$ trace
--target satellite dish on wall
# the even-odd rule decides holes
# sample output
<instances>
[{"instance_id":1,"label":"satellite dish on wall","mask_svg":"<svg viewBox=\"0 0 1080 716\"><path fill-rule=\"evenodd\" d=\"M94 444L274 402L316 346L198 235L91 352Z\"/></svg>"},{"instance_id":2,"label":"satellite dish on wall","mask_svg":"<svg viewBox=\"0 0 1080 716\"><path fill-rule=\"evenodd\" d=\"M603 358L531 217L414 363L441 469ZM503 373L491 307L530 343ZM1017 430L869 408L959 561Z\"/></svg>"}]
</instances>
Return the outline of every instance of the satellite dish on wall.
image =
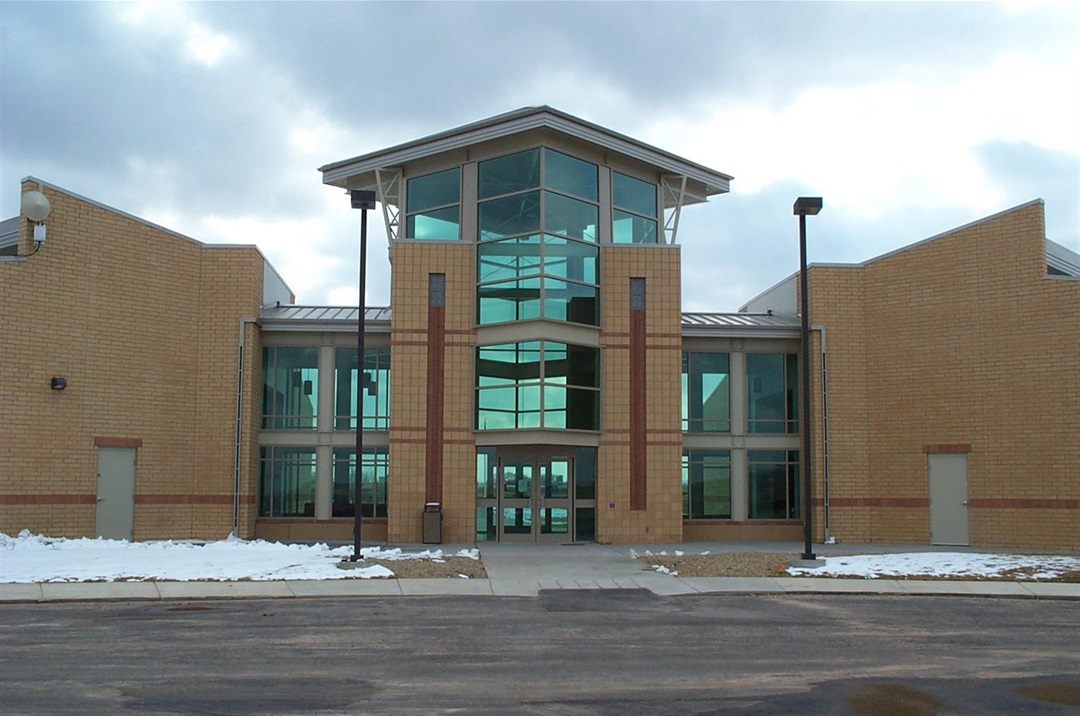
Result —
<instances>
[{"instance_id":1,"label":"satellite dish on wall","mask_svg":"<svg viewBox=\"0 0 1080 716\"><path fill-rule=\"evenodd\" d=\"M22 194L21 201L21 214L25 219L36 222L42 222L47 218L50 213L51 209L50 203L45 195L38 191L30 191Z\"/></svg>"}]
</instances>

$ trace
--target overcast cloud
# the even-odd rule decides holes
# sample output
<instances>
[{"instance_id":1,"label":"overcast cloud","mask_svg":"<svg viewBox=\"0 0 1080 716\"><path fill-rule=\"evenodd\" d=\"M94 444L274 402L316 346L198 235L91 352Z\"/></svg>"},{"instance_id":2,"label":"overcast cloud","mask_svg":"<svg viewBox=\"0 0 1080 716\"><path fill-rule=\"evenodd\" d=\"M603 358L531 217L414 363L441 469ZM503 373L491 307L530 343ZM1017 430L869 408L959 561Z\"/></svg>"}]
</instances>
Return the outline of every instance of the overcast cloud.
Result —
<instances>
[{"instance_id":1,"label":"overcast cloud","mask_svg":"<svg viewBox=\"0 0 1080 716\"><path fill-rule=\"evenodd\" d=\"M797 269L797 227L790 205L798 194L823 195L826 209L810 223L810 261L854 263L1038 197L1046 199L1048 237L1080 252L1080 5L1062 4L814 3L373 3L25 3L0 2L0 219L18 214L19 179L29 174L209 243L257 243L294 290L301 304L348 304L356 302L357 217L339 190L322 186L316 167L524 106L549 105L735 176L730 194L684 212L680 228L684 270L684 310L732 310ZM389 268L382 222L372 221L368 302L389 302Z\"/></svg>"}]
</instances>

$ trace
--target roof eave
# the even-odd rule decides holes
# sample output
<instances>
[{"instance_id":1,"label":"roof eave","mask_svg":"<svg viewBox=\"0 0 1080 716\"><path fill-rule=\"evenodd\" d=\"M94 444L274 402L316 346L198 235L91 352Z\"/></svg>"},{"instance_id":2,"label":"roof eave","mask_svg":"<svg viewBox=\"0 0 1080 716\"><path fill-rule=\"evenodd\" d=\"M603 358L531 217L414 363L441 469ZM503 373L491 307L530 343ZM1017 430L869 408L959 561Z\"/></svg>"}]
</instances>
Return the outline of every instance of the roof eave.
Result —
<instances>
[{"instance_id":1,"label":"roof eave","mask_svg":"<svg viewBox=\"0 0 1080 716\"><path fill-rule=\"evenodd\" d=\"M419 159L538 129L551 128L564 134L654 166L663 172L685 176L702 184L708 197L730 191L731 176L705 167L660 149L548 107L532 107L511 112L372 153L325 165L319 168L325 184L351 189L349 179L378 169L399 166Z\"/></svg>"}]
</instances>

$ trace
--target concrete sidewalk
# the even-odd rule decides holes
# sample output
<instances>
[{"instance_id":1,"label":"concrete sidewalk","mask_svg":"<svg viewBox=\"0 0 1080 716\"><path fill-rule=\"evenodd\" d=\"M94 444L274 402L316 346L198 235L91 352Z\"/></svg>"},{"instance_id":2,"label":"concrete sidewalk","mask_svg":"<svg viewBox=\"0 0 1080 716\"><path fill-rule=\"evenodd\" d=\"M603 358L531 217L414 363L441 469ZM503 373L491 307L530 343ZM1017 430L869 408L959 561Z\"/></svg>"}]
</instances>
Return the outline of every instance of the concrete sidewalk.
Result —
<instances>
[{"instance_id":1,"label":"concrete sidewalk","mask_svg":"<svg viewBox=\"0 0 1080 716\"><path fill-rule=\"evenodd\" d=\"M687 553L738 551L801 552L801 546L786 543L736 544L622 545L520 545L491 543L478 545L488 579L348 579L309 581L142 581L22 584L0 583L0 602L48 602L90 600L184 600L197 599L392 596L447 596L451 595L536 597L542 589L644 589L661 596L704 594L832 594L946 595L1080 600L1080 584L1060 583L818 578L788 577L766 578L684 578L648 570L633 557L632 550L639 554L681 551ZM938 548L899 546L840 545L819 547L818 554L918 551L942 551ZM445 554L473 545L442 545Z\"/></svg>"}]
</instances>

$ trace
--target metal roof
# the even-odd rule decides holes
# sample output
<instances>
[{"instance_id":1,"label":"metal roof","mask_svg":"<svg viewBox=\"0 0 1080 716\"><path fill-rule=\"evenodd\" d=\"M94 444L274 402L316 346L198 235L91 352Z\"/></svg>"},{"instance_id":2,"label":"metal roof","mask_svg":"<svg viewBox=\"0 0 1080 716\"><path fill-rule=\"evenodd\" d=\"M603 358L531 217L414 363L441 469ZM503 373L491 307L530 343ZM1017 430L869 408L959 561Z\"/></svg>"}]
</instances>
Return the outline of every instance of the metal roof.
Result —
<instances>
[{"instance_id":1,"label":"metal roof","mask_svg":"<svg viewBox=\"0 0 1080 716\"><path fill-rule=\"evenodd\" d=\"M260 311L259 322L266 330L313 330L355 332L358 319L358 307L281 305L265 306ZM365 307L365 324L369 330L377 332L389 331L391 311L389 307Z\"/></svg>"},{"instance_id":2,"label":"metal roof","mask_svg":"<svg viewBox=\"0 0 1080 716\"><path fill-rule=\"evenodd\" d=\"M709 313L693 312L682 314L682 333L692 336L723 336L746 335L777 337L799 337L800 321L797 316L747 313ZM358 307L276 305L263 308L260 312L260 323L265 329L283 331L295 330L356 331ZM365 312L365 323L369 330L375 332L390 331L391 309L387 307L366 307Z\"/></svg>"},{"instance_id":3,"label":"metal roof","mask_svg":"<svg viewBox=\"0 0 1080 716\"><path fill-rule=\"evenodd\" d=\"M358 188L350 185L350 179L379 169L402 165L421 159L536 129L549 128L578 139L641 161L663 172L687 177L703 184L705 196L728 192L731 176L708 168L663 150L547 106L522 108L371 153L327 164L319 168L325 184L347 188Z\"/></svg>"}]
</instances>

